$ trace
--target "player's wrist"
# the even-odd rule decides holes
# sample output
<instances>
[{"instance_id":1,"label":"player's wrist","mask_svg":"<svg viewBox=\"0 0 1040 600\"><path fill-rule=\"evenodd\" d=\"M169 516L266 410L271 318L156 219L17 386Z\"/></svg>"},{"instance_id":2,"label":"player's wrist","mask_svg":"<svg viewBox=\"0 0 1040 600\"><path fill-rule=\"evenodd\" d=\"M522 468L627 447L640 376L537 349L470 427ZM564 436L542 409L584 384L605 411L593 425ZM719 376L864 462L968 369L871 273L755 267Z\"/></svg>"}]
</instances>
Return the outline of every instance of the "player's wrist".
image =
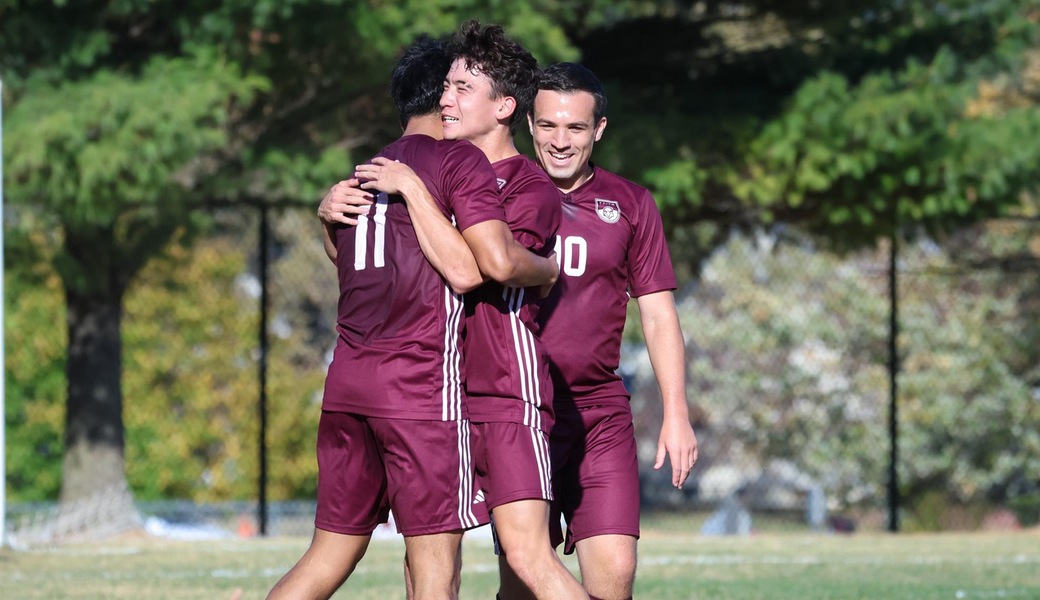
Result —
<instances>
[{"instance_id":1,"label":"player's wrist","mask_svg":"<svg viewBox=\"0 0 1040 600\"><path fill-rule=\"evenodd\" d=\"M682 405L674 406L666 406L663 412L663 419L666 424L672 421L689 422L689 410L685 403L680 404Z\"/></svg>"},{"instance_id":2,"label":"player's wrist","mask_svg":"<svg viewBox=\"0 0 1040 600\"><path fill-rule=\"evenodd\" d=\"M402 195L404 195L407 203L411 206L417 206L432 207L433 204L425 190L425 188L413 182L409 181L403 185L403 191Z\"/></svg>"}]
</instances>

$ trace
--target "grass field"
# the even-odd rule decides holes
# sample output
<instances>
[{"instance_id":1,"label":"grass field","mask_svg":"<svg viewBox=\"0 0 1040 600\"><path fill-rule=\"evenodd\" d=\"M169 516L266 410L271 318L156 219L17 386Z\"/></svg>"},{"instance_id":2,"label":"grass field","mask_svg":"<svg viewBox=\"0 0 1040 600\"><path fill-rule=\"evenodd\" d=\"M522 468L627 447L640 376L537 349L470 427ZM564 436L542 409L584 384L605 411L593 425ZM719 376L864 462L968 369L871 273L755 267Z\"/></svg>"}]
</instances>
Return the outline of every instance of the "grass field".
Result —
<instances>
[{"instance_id":1,"label":"grass field","mask_svg":"<svg viewBox=\"0 0 1040 600\"><path fill-rule=\"evenodd\" d=\"M636 599L769 599L1040 599L1040 530L1012 534L856 535L762 534L737 539L648 531L641 540ZM180 542L130 535L110 542L20 552L0 550L0 598L7 600L54 599L230 599L241 589L241 600L262 599L269 587L291 566L307 546L306 538L238 539L204 542ZM404 597L400 565L404 544L398 540L374 540L367 556L336 598L383 600ZM465 545L462 599L492 599L497 585L496 563L488 539L468 539ZM566 561L573 569L575 562L568 556Z\"/></svg>"}]
</instances>

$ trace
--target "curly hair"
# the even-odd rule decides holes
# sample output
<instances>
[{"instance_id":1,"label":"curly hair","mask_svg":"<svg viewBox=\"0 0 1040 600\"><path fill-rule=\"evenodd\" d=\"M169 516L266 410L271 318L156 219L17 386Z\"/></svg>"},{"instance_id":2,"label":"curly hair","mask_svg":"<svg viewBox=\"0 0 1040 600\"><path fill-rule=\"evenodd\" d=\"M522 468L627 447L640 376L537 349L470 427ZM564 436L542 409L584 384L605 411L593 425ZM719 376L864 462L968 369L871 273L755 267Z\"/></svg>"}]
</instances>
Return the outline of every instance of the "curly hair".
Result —
<instances>
[{"instance_id":1,"label":"curly hair","mask_svg":"<svg viewBox=\"0 0 1040 600\"><path fill-rule=\"evenodd\" d=\"M443 44L423 33L411 45L407 47L393 69L389 90L397 111L401 126L405 127L411 118L440 112L439 100L443 89L443 81L450 68L451 60Z\"/></svg>"},{"instance_id":2,"label":"curly hair","mask_svg":"<svg viewBox=\"0 0 1040 600\"><path fill-rule=\"evenodd\" d=\"M452 60L464 60L468 68L484 75L491 81L493 98L513 97L517 104L509 122L510 133L515 134L531 108L536 92L540 72L536 60L529 51L519 44L509 39L501 26L492 24L483 25L477 20L471 20L463 23L448 43L448 52Z\"/></svg>"}]
</instances>

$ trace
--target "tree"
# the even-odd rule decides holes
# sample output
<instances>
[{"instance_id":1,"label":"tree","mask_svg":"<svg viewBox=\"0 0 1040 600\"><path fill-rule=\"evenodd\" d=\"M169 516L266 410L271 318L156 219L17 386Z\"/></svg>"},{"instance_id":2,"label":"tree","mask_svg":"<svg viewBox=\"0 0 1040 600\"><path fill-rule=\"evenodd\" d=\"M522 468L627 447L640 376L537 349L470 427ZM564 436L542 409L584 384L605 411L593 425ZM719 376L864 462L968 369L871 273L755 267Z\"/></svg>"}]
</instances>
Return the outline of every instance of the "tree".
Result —
<instances>
[{"instance_id":1,"label":"tree","mask_svg":"<svg viewBox=\"0 0 1040 600\"><path fill-rule=\"evenodd\" d=\"M198 501L240 500L255 495L257 456L256 370L254 366L258 312L255 287L248 264L256 246L256 223L231 218L239 211L221 211L215 225L194 242L177 234L164 251L151 259L127 291L122 335L125 369L122 386L130 402L125 406L127 478L137 498L145 500L183 498ZM9 490L14 501L41 501L56 498L60 490L65 379L64 370L66 339L61 280L49 265L37 258L8 252L7 295ZM311 323L294 321L301 294L314 294L334 309L335 287L334 269L317 244L298 244L287 254L275 253L272 299L272 342L269 374L271 455L271 496L278 499L313 497L316 481L313 447L325 370L324 354L335 334L328 326L335 314L321 318L319 340ZM282 210L274 221L274 239L298 239L314 232L313 213L310 209ZM320 257L294 257L293 253L303 250L320 253ZM298 278L315 272L326 285Z\"/></svg>"},{"instance_id":2,"label":"tree","mask_svg":"<svg viewBox=\"0 0 1040 600\"><path fill-rule=\"evenodd\" d=\"M69 500L124 479L120 323L124 294L146 263L182 229L190 240L200 209L217 204L314 202L322 189L348 172L355 156L367 156L399 132L383 90L395 52L421 31L443 35L471 16L502 24L543 62L579 58L600 74L611 94L611 124L596 161L654 188L673 236L690 246L679 258L696 266L734 227L749 229L762 220L796 221L833 240L863 244L890 233L895 219L936 230L1006 213L1035 182L1036 145L1008 143L1038 137L1037 112L1013 106L997 112L967 111L981 82L1019 71L1029 50L1036 47L1037 3L1000 0L980 4L969 0L844 1L809 4L789 0L607 1L502 3L488 0L450 5L414 0L395 3L338 0L256 1L88 0L81 2L0 0L0 74L4 76L6 198L27 214L15 226L43 227L45 242L61 250L48 256L62 279L68 322L66 462L62 496Z\"/></svg>"},{"instance_id":3,"label":"tree","mask_svg":"<svg viewBox=\"0 0 1040 600\"><path fill-rule=\"evenodd\" d=\"M237 248L234 239L226 235L209 235L189 246L176 238L161 255L154 257L128 291L125 305L124 358L128 370L123 384L127 396L137 400L124 411L127 430L127 474L136 495L143 499L192 498L201 501L245 497L254 484L255 452L250 451L256 438L255 397L256 384L254 370L241 368L251 363L256 341L257 305L239 283L249 250Z\"/></svg>"},{"instance_id":4,"label":"tree","mask_svg":"<svg viewBox=\"0 0 1040 600\"><path fill-rule=\"evenodd\" d=\"M986 114L967 110L979 85L996 76L1019 73L1039 40L1038 3L1003 0L981 4L972 1L848 2L818 3L749 0L745 2L660 3L637 18L620 19L602 26L572 31L585 62L603 78L612 99L609 131L597 152L600 163L653 187L672 233L696 241L680 231L705 220L722 224L721 230L693 261L701 260L732 226L751 230L759 222L796 222L847 246L860 246L889 235L895 221L936 231L1007 213L1020 202L1020 192L1036 188L1037 145L1024 142L1037 136L1039 113L1026 107Z\"/></svg>"},{"instance_id":5,"label":"tree","mask_svg":"<svg viewBox=\"0 0 1040 600\"><path fill-rule=\"evenodd\" d=\"M222 3L135 0L94 2L0 2L0 69L5 79L7 198L27 214L19 224L46 229L45 242L61 249L50 256L64 288L68 337L65 449L61 498L70 501L125 482L121 329L125 293L149 259L166 247L177 230L191 237L200 207L225 203L257 202L284 203L314 201L321 189L349 172L351 150L361 147L366 153L396 136L396 124L382 90L395 52L423 29L435 34L449 32L462 18L463 7L446 11L431 3L411 1L390 9L381 3L312 0L291 3L230 1ZM481 10L486 17L516 28L540 52L552 58L575 55L550 14L542 14L537 6L507 7L491 2Z\"/></svg>"},{"instance_id":6,"label":"tree","mask_svg":"<svg viewBox=\"0 0 1040 600\"><path fill-rule=\"evenodd\" d=\"M17 149L8 159L13 201L35 201L45 213L45 224L60 223L56 236L63 249L54 259L63 283L67 309L68 353L66 365L68 384L62 498L69 499L85 496L94 491L120 485L123 479L123 449L121 370L123 300L127 287L148 259L164 247L178 226L189 219L190 186L175 184L177 177L191 177L190 162L223 146L227 141L225 110L233 99L251 94L249 80L239 77L224 62L202 57L154 60L137 79L103 71L87 81L67 83L47 95L28 89L33 101L18 103L10 113L10 145Z\"/></svg>"}]
</instances>

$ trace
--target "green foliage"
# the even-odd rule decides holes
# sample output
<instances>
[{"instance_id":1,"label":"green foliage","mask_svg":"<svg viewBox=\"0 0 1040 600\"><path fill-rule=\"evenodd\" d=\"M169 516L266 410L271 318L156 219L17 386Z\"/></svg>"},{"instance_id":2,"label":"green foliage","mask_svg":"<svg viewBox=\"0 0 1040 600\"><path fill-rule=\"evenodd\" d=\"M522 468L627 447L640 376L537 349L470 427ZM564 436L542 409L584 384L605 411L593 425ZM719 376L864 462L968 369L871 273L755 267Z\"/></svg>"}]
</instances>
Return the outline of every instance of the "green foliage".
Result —
<instances>
[{"instance_id":1,"label":"green foliage","mask_svg":"<svg viewBox=\"0 0 1040 600\"><path fill-rule=\"evenodd\" d=\"M203 173L205 156L227 145L228 112L234 102L247 102L260 85L260 80L240 77L231 66L209 57L154 60L138 78L102 70L89 79L53 87L47 84L31 85L26 92L33 100L17 103L7 115L7 176L10 183L9 199L14 203L37 204L59 223L72 227L105 225L133 211L135 223L144 220L140 213L147 209L157 218L183 215L187 210L185 204L194 192L191 183Z\"/></svg>"},{"instance_id":2,"label":"green foliage","mask_svg":"<svg viewBox=\"0 0 1040 600\"><path fill-rule=\"evenodd\" d=\"M261 201L312 205L330 184L399 133L384 90L396 52L420 31L443 36L468 17L501 24L543 62L581 59L600 75L610 93L610 124L595 161L653 188L673 238L680 269L692 272L732 230L770 221L797 223L842 247L870 246L898 225L916 232L953 231L979 220L1020 211L1037 185L1040 121L1037 100L1038 2L947 0L797 2L790 0L723 2L433 0L177 1L170 0L0 1L0 76L4 78L6 197L19 214L5 225L29 265L9 283L25 302L9 303L19 337L9 414L28 448L47 449L60 437L61 360L57 271L66 289L100 289L115 280L114 303L144 265L149 265L127 304L127 446L133 486L145 496L182 495L222 498L247 494L255 468L247 382L252 376L250 305L229 282L248 269L242 241L207 240L194 259L186 254L200 205ZM882 309L871 297L877 286L847 273L811 283L836 298L727 296L743 317L694 326L721 341L739 333L754 341L756 376L727 383L742 398L769 397L771 413L737 403L754 426L781 414L795 433L789 439L760 432L748 443L781 454L819 445L839 458L835 484L849 500L876 493L879 464L832 445L869 446L878 435L855 418L877 410L881 376L876 368L855 370L849 360L880 364ZM315 230L287 219L275 225L285 275L308 274L278 313L290 325L271 353L287 352L272 374L272 415L280 452L277 494L296 497L314 485L309 439L323 367L316 357L328 343L328 288L300 292L328 275L312 268ZM997 321L1005 334L1028 305L1025 291L965 307L962 294L922 292L920 302L940 296L965 315L960 327L907 332L907 339L948 349L951 364L981 376L963 387L908 370L907 384L925 403L909 414L949 425L958 397L980 398L964 414L1003 422L1034 417L1012 401L1035 370L1035 325L1010 348L977 331ZM943 475L962 497L1004 485L1014 470L993 456L991 432L966 429L958 440L981 448L958 474L925 465L921 480ZM833 352L853 319L860 319L850 356L828 362L827 384L842 383L833 396L820 391L824 374L796 369L778 356ZM826 256L816 255L771 266L793 277L810 261L834 267ZM795 305L819 327L807 338L792 315L780 309ZM45 467L20 446L18 478ZM192 457L182 468L152 440L156 436ZM148 412L149 406L185 416L180 431ZM49 497L56 484L43 476L26 498ZM962 356L955 347L979 343L989 358ZM1029 435L1014 433L1020 448L1034 448ZM849 427L838 432L833 419L851 414ZM821 469L822 453L805 459L809 469ZM814 430L821 409L832 421ZM920 309L934 327L938 310ZM746 265L736 272L755 278L760 273ZM920 444L936 444L933 434L922 434ZM724 352L713 360L737 360Z\"/></svg>"},{"instance_id":3,"label":"green foliage","mask_svg":"<svg viewBox=\"0 0 1040 600\"><path fill-rule=\"evenodd\" d=\"M313 499L316 490L317 468L314 452L316 432L328 362L336 342L335 322L338 305L338 282L336 270L318 243L319 226L309 208L274 213L271 220L272 237L275 241L277 261L271 265L271 332L269 401L270 493L276 499Z\"/></svg>"},{"instance_id":4,"label":"green foliage","mask_svg":"<svg viewBox=\"0 0 1040 600\"><path fill-rule=\"evenodd\" d=\"M420 33L442 36L449 34L464 20L477 19L485 23L496 23L506 28L510 36L524 44L537 57L543 60L577 59L577 54L556 16L564 12L566 7L557 2L543 0L521 3L513 3L494 1L408 0L404 2L390 3L375 1L359 2L354 13L356 32L365 42L384 56L394 56L400 48L408 44Z\"/></svg>"},{"instance_id":5,"label":"green foliage","mask_svg":"<svg viewBox=\"0 0 1040 600\"><path fill-rule=\"evenodd\" d=\"M244 267L243 253L234 250L229 240L215 240L197 245L193 252L176 243L162 257L152 261L127 295L124 331L126 454L129 482L137 497L144 499L195 497L198 501L241 497L250 489L249 475L255 471L255 460L249 451L256 437L256 421L253 409L256 390L253 352L256 346L256 305L236 293L235 280Z\"/></svg>"},{"instance_id":6,"label":"green foliage","mask_svg":"<svg viewBox=\"0 0 1040 600\"><path fill-rule=\"evenodd\" d=\"M243 278L251 248L226 235L203 238L189 250L180 237L161 255L151 260L127 295L124 328L124 377L127 473L131 488L139 499L184 498L202 502L255 498L258 452L257 325L258 301ZM60 280L54 272L39 264L28 271L17 268L7 270L7 366L8 488L12 501L54 500L61 484L62 431L67 381L63 373L66 342ZM271 499L313 498L317 478L313 449L325 372L324 351L333 338L329 319L322 320L320 339L292 314L300 300L282 291L273 306L274 320L289 318L293 325L288 334L272 335L269 365L269 452L271 456L269 492ZM335 274L331 265L314 275L331 283L332 288L310 285L299 287L307 293L324 295L324 304L335 307ZM276 263L274 277L283 283L300 262L289 257Z\"/></svg>"},{"instance_id":7,"label":"green foliage","mask_svg":"<svg viewBox=\"0 0 1040 600\"><path fill-rule=\"evenodd\" d=\"M815 230L849 244L862 244L895 226L919 223L933 230L1008 213L1019 203L1022 191L1036 186L1034 166L1040 158L1040 148L1031 143L1015 143L1040 135L1040 117L1034 109L1020 109L993 118L965 118L965 103L972 86L963 83L963 71L950 51L941 51L929 65L910 63L902 73L870 75L853 88L843 76L826 72L803 85L779 118L768 125L750 147L746 176L732 175L731 183L737 196L777 211L804 213Z\"/></svg>"},{"instance_id":8,"label":"green foliage","mask_svg":"<svg viewBox=\"0 0 1040 600\"><path fill-rule=\"evenodd\" d=\"M1023 526L1034 526L1040 523L1040 493L1034 493L1015 497L1010 500L1009 505L1016 515Z\"/></svg>"},{"instance_id":9,"label":"green foliage","mask_svg":"<svg viewBox=\"0 0 1040 600\"><path fill-rule=\"evenodd\" d=\"M1031 400L1030 382L1006 360L1002 348L1008 341L1022 337L1015 324L1023 322L1014 294L1001 293L1006 286L991 275L953 277L924 275L906 278L905 286L904 371L900 381L900 398L906 427L900 441L908 455L901 467L906 489L911 495L940 481L941 490L961 502L986 498L1006 498L1009 485L1022 481L1035 481L1040 475L1040 466L1023 458L1040 453L1040 405ZM936 257L918 266L927 269L943 269L943 257ZM979 288L999 291L985 296L972 293Z\"/></svg>"},{"instance_id":10,"label":"green foliage","mask_svg":"<svg viewBox=\"0 0 1040 600\"><path fill-rule=\"evenodd\" d=\"M259 166L255 173L255 178L252 184L255 197L275 201L284 198L321 198L332 184L350 175L353 168L353 162L348 151L338 147L332 147L323 150L316 159L296 149L280 148L272 148L263 153L257 162ZM251 157L251 152L247 150L243 155Z\"/></svg>"},{"instance_id":11,"label":"green foliage","mask_svg":"<svg viewBox=\"0 0 1040 600\"><path fill-rule=\"evenodd\" d=\"M756 244L737 239L722 249L705 266L700 287L683 313L683 327L697 343L689 354L692 399L706 411L713 447L739 449L725 460L752 472L772 460L789 460L817 479L842 506L876 502L884 493L887 439L887 304L884 254L862 253L840 262L825 253L761 238ZM1032 283L992 271L975 274L955 271L947 256L933 246L923 245L902 253L900 350L903 360L900 381L900 480L909 502L931 515L929 492L948 499L948 504L965 506L1009 497L1017 487L1040 477L1040 466L1030 459L1040 451L1040 407L1032 397L1029 367L1005 348L1037 343L1023 327L1036 317L1019 300Z\"/></svg>"},{"instance_id":12,"label":"green foliage","mask_svg":"<svg viewBox=\"0 0 1040 600\"><path fill-rule=\"evenodd\" d=\"M688 149L682 149L679 159L671 162L660 168L652 169L646 172L647 183L655 189L655 199L660 205L673 206L686 202L697 206L701 201L700 194L706 174L704 170L698 168Z\"/></svg>"},{"instance_id":13,"label":"green foliage","mask_svg":"<svg viewBox=\"0 0 1040 600\"><path fill-rule=\"evenodd\" d=\"M1021 192L1036 189L1037 123L1035 79L1024 78L1025 100L1018 115L1008 111L980 115L969 110L979 85L996 76L1019 81L1040 38L1035 2L1004 0L984 3L919 1L909 2L836 2L810 6L800 2L697 3L693 8L665 2L633 19L636 10L605 27L584 32L579 42L584 61L600 75L610 92L610 126L596 160L668 197L664 217L672 232L706 219L737 225L766 221L805 223L810 230L844 247L862 247L889 233L897 219L902 225L921 224L933 233L1009 212L1021 202ZM672 208L678 176L660 177L679 161L688 172L678 206Z\"/></svg>"},{"instance_id":14,"label":"green foliage","mask_svg":"<svg viewBox=\"0 0 1040 600\"><path fill-rule=\"evenodd\" d=\"M209 176L211 158L228 145L228 115L236 102L246 102L263 84L258 78L239 76L235 68L211 56L152 60L139 77L102 70L88 78L55 86L38 79L28 83L25 97L9 111L4 151L9 202L32 207L36 214L32 222L62 233L74 232L77 240L88 240L93 249L88 257L72 248L51 256L67 288L103 289L110 281L131 278L149 257L160 251L177 226L192 222L192 204L198 203L198 181Z\"/></svg>"},{"instance_id":15,"label":"green foliage","mask_svg":"<svg viewBox=\"0 0 1040 600\"><path fill-rule=\"evenodd\" d=\"M716 448L737 447L742 451L726 459L736 468L763 468L770 459L789 460L822 483L829 494L845 507L883 495L884 454L875 450L886 446L884 426L886 378L884 363L886 303L875 293L874 283L852 264L842 268L828 255L785 245L771 250L768 240L757 246L745 240L734 240L705 265L700 287L682 316L682 327L696 339L696 349L688 353L691 398L706 411Z\"/></svg>"},{"instance_id":16,"label":"green foliage","mask_svg":"<svg viewBox=\"0 0 1040 600\"><path fill-rule=\"evenodd\" d=\"M1036 325L1040 312L1040 279L1027 275L1040 264L1040 227L1027 220L1003 220L968 229L942 242L945 251L906 266L915 276L904 278L905 295L926 315L911 312L906 318L935 320L935 327L910 330L906 336L904 389L906 409L916 420L917 430L906 438L924 459L907 465L911 483L906 489L912 494L931 484L962 504L980 499L1007 500L1034 490L1040 473L1034 464L1020 461L1018 457L1035 455L1040 449L1040 409L1035 401L1040 361L1040 332Z\"/></svg>"},{"instance_id":17,"label":"green foliage","mask_svg":"<svg viewBox=\"0 0 1040 600\"><path fill-rule=\"evenodd\" d=\"M205 502L256 497L258 465L258 303L243 280L249 248L238 247L234 238L221 236L197 243L192 250L176 243L151 263L127 297L125 334L126 374L125 379L128 477L136 497L143 499L184 498ZM273 337L269 364L269 453L278 459L270 462L270 498L312 497L317 477L313 449L325 365L312 361L307 365L285 359L280 348L305 348L306 340Z\"/></svg>"},{"instance_id":18,"label":"green foliage","mask_svg":"<svg viewBox=\"0 0 1040 600\"><path fill-rule=\"evenodd\" d=\"M7 494L10 501L31 501L52 500L57 497L61 483L61 461L63 450L64 401L66 394L66 380L63 374L65 358L65 315L59 278L51 271L37 265L27 268L8 268L5 272L4 320L5 324L5 399Z\"/></svg>"}]
</instances>

